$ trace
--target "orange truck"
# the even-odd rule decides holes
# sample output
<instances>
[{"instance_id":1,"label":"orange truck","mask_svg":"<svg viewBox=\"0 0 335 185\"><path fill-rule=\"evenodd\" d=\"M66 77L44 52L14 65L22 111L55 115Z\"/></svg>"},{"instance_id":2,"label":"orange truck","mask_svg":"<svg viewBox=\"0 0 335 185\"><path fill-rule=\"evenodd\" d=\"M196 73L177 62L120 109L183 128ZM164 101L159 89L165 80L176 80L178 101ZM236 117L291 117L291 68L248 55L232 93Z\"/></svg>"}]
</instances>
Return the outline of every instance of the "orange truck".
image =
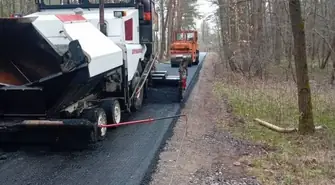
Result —
<instances>
[{"instance_id":1,"label":"orange truck","mask_svg":"<svg viewBox=\"0 0 335 185\"><path fill-rule=\"evenodd\" d=\"M179 67L179 65L183 60L187 60L188 62L188 66L190 67L193 65L198 65L199 61L199 52L198 39L198 35L197 31L193 30L185 30L183 31L174 31L173 36L172 42L170 47L171 67Z\"/></svg>"}]
</instances>

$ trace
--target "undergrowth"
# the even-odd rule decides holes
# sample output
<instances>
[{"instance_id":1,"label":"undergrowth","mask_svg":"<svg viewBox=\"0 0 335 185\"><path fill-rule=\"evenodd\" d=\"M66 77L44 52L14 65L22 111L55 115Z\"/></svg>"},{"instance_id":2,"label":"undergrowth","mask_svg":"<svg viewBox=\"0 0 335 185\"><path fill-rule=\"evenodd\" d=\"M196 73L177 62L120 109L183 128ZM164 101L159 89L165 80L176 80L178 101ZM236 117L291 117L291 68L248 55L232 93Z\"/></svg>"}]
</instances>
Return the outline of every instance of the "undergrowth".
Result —
<instances>
[{"instance_id":1,"label":"undergrowth","mask_svg":"<svg viewBox=\"0 0 335 185\"><path fill-rule=\"evenodd\" d=\"M248 156L241 160L247 160L249 168L251 174L255 175L265 185L279 184L292 185L296 185L301 184L306 185L313 184L318 185L327 184L335 184L335 152L334 148L335 130L335 90L327 84L319 84L315 82L311 84L312 90L312 98L314 118L316 125L322 125L324 129L316 131L315 135L305 136L301 136L296 133L284 134L275 132L263 127L252 120L258 118L276 125L283 127L298 127L297 87L293 81L277 80L280 79L263 81L256 79L247 80L237 75L227 73L222 77L216 80L214 91L218 98L227 97L229 103L233 108L233 114L244 119L243 123L237 123L227 127L237 136L268 145L274 149L261 156Z\"/></svg>"}]
</instances>

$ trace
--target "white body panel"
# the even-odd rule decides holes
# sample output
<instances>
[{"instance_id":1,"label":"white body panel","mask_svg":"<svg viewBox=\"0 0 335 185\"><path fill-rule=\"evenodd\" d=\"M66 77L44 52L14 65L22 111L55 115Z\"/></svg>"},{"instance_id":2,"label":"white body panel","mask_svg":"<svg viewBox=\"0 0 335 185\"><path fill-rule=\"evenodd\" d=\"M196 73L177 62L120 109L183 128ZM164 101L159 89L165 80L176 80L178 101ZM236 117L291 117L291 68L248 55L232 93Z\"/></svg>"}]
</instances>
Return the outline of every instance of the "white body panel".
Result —
<instances>
[{"instance_id":1,"label":"white body panel","mask_svg":"<svg viewBox=\"0 0 335 185\"><path fill-rule=\"evenodd\" d=\"M91 23L87 22L82 22L80 23L68 23L64 24L64 30L67 37L71 40L78 40L85 54L89 59L88 69L89 68L90 77L92 77L123 65L123 59L122 50L114 42L109 39L107 39L105 35L95 28Z\"/></svg>"},{"instance_id":2,"label":"white body panel","mask_svg":"<svg viewBox=\"0 0 335 185\"><path fill-rule=\"evenodd\" d=\"M107 32L109 40L114 43L107 44L107 42L103 41L106 45L114 46L108 49L104 47L104 50L108 50L112 53L120 52L121 48L118 47L117 44L126 44L127 52L127 57L126 59L128 67L128 81L132 80L137 68L139 61L144 59L144 55L146 51L145 45L139 44L139 25L138 10L133 8L105 8L105 20L107 24ZM54 45L65 45L69 43L69 41L63 31L63 22L58 19L55 15L60 14L74 14L73 10L66 10L46 10L28 15L25 17L38 17L33 23L36 29ZM90 29L93 32L91 28L95 27L99 33L99 9L83 9L83 17L87 19L92 25ZM96 74L100 71L109 70L107 69L97 69L99 68L118 66L123 60L116 56L112 61L103 61L104 59L100 58L96 64L105 64L99 67L92 64L92 75ZM92 42L91 43L86 46L94 48L99 42L94 42L94 39L86 39L84 35L87 37L91 37L89 33L84 29L73 29L78 31L78 33L71 32L71 38L75 40L76 34L80 35L82 41L79 40L80 43ZM125 41L125 21L130 19L132 19L133 25L132 24L133 31L132 40ZM119 18L114 17L114 11L126 11L126 16ZM102 37L98 38L102 40L106 38L107 39L105 35L101 34ZM114 64L106 64L110 62Z\"/></svg>"},{"instance_id":3,"label":"white body panel","mask_svg":"<svg viewBox=\"0 0 335 185\"><path fill-rule=\"evenodd\" d=\"M132 78L136 71L138 63L139 63L139 59L143 58L143 53L147 52L146 51L146 47L142 47L141 45L135 44L126 44L127 55L128 67L128 73L132 74L131 77ZM128 76L130 76L129 74Z\"/></svg>"}]
</instances>

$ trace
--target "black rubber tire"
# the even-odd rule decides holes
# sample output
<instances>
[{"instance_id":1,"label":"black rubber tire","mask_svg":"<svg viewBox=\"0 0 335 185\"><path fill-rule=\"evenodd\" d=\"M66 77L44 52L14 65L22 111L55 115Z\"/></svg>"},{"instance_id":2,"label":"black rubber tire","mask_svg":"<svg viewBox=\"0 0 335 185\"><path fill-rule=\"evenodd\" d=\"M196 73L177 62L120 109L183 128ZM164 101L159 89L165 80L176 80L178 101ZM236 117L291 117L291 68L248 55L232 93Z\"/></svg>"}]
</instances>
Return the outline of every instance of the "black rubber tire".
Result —
<instances>
[{"instance_id":1,"label":"black rubber tire","mask_svg":"<svg viewBox=\"0 0 335 185\"><path fill-rule=\"evenodd\" d=\"M144 99L148 98L149 83L148 79L147 79L143 87L144 89L144 93L143 91L144 95L143 93Z\"/></svg>"},{"instance_id":2,"label":"black rubber tire","mask_svg":"<svg viewBox=\"0 0 335 185\"><path fill-rule=\"evenodd\" d=\"M137 71L138 72L141 74L143 72L145 65L143 68L143 64L144 65L142 61L140 60L138 64Z\"/></svg>"},{"instance_id":3,"label":"black rubber tire","mask_svg":"<svg viewBox=\"0 0 335 185\"><path fill-rule=\"evenodd\" d=\"M98 119L102 119L102 124L107 124L107 117L105 111L101 108L90 108L92 109L87 109L82 112L81 117L88 120L93 124L90 130L89 142L94 144L105 139L107 135L107 128L105 132L100 128L98 126L100 120Z\"/></svg>"},{"instance_id":4,"label":"black rubber tire","mask_svg":"<svg viewBox=\"0 0 335 185\"><path fill-rule=\"evenodd\" d=\"M199 57L200 59L200 53L198 49L196 52L197 57L196 55L196 61L195 59L194 65L198 65L200 60Z\"/></svg>"},{"instance_id":5,"label":"black rubber tire","mask_svg":"<svg viewBox=\"0 0 335 185\"><path fill-rule=\"evenodd\" d=\"M121 105L118 99L113 99L115 100L108 100L104 101L103 106L102 106L107 116L107 124L116 124L120 123L122 119L121 106ZM120 114L120 118L116 118L116 114ZM118 109L119 113L115 112L118 111L115 109Z\"/></svg>"},{"instance_id":6,"label":"black rubber tire","mask_svg":"<svg viewBox=\"0 0 335 185\"><path fill-rule=\"evenodd\" d=\"M135 112L139 110L140 109L141 109L143 103L144 95L143 86L140 92L140 96L137 100L135 95L134 98L130 101L132 101L132 104L130 108L132 112ZM141 76L140 75L141 68L140 65L134 75L131 87L132 89L132 94L135 90L136 92L136 89L134 89L138 80L140 80Z\"/></svg>"},{"instance_id":7,"label":"black rubber tire","mask_svg":"<svg viewBox=\"0 0 335 185\"><path fill-rule=\"evenodd\" d=\"M136 98L136 94L134 97L132 101L131 111L135 112L141 109L143 104L144 94L144 86L140 91L140 95L138 99Z\"/></svg>"}]
</instances>

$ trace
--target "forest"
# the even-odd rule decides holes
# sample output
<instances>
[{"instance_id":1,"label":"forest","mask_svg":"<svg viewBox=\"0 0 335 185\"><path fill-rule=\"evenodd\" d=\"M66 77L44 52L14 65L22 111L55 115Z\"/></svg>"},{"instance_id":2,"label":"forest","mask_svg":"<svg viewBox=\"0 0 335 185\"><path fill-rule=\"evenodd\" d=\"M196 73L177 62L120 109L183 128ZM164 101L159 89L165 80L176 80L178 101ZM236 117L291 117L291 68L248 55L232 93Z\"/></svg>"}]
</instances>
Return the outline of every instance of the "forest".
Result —
<instances>
[{"instance_id":1,"label":"forest","mask_svg":"<svg viewBox=\"0 0 335 185\"><path fill-rule=\"evenodd\" d=\"M246 157L252 174L256 175L265 184L334 184L334 168L333 161L335 121L334 107L334 85L335 61L333 48L335 47L334 24L330 19L334 15L333 8L335 2L330 0L252 0L248 1L238 0L219 0L211 2L219 8L211 18L216 22L215 33L207 37L215 37L218 42L216 48L222 62L215 68L219 68L215 91L218 96L227 98L233 112L237 117L230 128L238 136L260 143L266 143L269 147L267 155L255 157Z\"/></svg>"}]
</instances>

